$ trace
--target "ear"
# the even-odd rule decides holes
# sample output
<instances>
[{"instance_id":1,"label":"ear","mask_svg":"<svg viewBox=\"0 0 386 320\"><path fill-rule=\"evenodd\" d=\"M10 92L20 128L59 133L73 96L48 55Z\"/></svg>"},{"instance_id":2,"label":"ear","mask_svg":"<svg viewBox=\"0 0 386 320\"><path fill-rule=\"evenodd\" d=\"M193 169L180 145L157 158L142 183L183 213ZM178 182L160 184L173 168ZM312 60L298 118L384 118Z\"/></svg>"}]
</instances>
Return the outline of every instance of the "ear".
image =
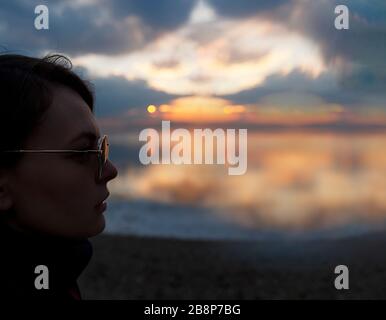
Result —
<instances>
[{"instance_id":1,"label":"ear","mask_svg":"<svg viewBox=\"0 0 386 320\"><path fill-rule=\"evenodd\" d=\"M0 211L6 211L10 209L12 207L13 203L12 197L10 192L9 183L9 177L5 171L0 170Z\"/></svg>"}]
</instances>

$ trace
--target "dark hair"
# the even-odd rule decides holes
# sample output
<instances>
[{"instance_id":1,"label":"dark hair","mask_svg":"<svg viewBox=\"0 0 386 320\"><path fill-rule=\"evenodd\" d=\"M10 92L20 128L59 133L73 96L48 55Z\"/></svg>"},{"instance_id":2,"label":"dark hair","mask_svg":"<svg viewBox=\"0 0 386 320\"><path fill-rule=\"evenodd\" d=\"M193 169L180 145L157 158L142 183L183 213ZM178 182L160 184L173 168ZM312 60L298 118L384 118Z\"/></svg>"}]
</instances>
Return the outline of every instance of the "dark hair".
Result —
<instances>
[{"instance_id":1,"label":"dark hair","mask_svg":"<svg viewBox=\"0 0 386 320\"><path fill-rule=\"evenodd\" d=\"M0 54L0 168L5 167L9 168L15 165L20 158L20 154L14 153L2 153L6 150L22 149L25 142L28 137L32 132L41 122L46 111L52 103L54 85L63 85L73 90L81 96L93 112L94 106L94 100L92 91L89 84L72 71L72 63L68 58L62 55L49 55L42 58L37 58L13 54Z\"/></svg>"}]
</instances>

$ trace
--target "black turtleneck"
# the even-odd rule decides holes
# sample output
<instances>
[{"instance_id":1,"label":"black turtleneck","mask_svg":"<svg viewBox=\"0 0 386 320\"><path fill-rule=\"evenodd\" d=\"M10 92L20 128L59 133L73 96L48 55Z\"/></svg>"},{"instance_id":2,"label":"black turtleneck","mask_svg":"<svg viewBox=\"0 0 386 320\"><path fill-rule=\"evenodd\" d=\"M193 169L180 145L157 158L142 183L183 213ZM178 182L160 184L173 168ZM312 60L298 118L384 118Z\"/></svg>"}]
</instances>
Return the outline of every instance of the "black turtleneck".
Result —
<instances>
[{"instance_id":1,"label":"black turtleneck","mask_svg":"<svg viewBox=\"0 0 386 320\"><path fill-rule=\"evenodd\" d=\"M0 220L0 296L7 298L40 298L65 299L76 300L81 298L77 283L77 279L90 261L92 254L92 246L88 239L80 240L70 240L62 238L38 235L32 235L23 233L15 230ZM49 274L49 289L41 289L39 290L35 288L35 279L40 275L35 273L35 268L40 265L44 265L48 268Z\"/></svg>"}]
</instances>

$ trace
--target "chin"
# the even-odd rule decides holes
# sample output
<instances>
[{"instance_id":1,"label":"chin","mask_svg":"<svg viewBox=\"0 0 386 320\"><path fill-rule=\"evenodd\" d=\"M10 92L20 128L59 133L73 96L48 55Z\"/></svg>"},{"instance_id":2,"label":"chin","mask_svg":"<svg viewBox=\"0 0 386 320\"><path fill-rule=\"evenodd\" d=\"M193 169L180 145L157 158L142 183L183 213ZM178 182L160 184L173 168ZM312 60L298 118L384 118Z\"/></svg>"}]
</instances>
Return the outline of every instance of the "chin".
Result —
<instances>
[{"instance_id":1,"label":"chin","mask_svg":"<svg viewBox=\"0 0 386 320\"><path fill-rule=\"evenodd\" d=\"M78 226L77 230L73 229L74 230L66 236L68 237L76 239L83 239L93 237L98 235L104 231L105 227L105 219L103 215L99 215L95 220L95 217L93 221L89 221L89 222L85 227Z\"/></svg>"},{"instance_id":2,"label":"chin","mask_svg":"<svg viewBox=\"0 0 386 320\"><path fill-rule=\"evenodd\" d=\"M103 215L101 215L99 219L96 222L93 229L88 232L90 233L86 236L89 237L93 237L98 235L104 231L106 223L105 224L105 219Z\"/></svg>"}]
</instances>

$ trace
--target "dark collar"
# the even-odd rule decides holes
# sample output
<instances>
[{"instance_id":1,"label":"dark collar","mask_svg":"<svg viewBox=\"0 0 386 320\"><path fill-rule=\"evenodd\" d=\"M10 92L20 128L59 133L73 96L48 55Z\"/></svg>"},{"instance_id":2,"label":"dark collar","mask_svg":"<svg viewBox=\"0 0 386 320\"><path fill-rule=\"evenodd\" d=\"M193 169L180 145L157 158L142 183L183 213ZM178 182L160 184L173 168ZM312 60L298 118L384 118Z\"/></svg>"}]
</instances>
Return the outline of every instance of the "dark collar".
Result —
<instances>
[{"instance_id":1,"label":"dark collar","mask_svg":"<svg viewBox=\"0 0 386 320\"><path fill-rule=\"evenodd\" d=\"M28 295L36 293L36 288L34 288L34 279L38 276L35 272L36 266L41 265L47 266L49 273L49 277L50 289L45 291L43 295L54 296L65 296L67 291L73 289L79 276L87 266L92 256L93 251L91 243L88 239L74 240L49 236L27 234L15 230L0 220L0 248L3 262L1 266L2 271L8 272L13 280L7 281L9 288L10 292L18 291ZM39 294L44 291L40 290ZM21 288L14 288L18 286Z\"/></svg>"}]
</instances>

